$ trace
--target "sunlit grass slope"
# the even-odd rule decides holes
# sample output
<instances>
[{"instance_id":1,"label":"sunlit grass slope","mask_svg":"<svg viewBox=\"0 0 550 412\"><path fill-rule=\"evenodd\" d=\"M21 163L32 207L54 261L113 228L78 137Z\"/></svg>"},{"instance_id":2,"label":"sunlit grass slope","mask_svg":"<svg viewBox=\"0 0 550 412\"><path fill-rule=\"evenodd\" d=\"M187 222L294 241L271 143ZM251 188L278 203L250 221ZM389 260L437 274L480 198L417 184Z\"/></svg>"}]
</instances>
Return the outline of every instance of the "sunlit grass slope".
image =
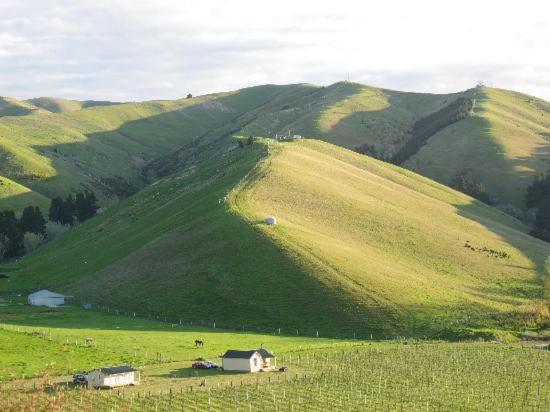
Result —
<instances>
[{"instance_id":1,"label":"sunlit grass slope","mask_svg":"<svg viewBox=\"0 0 550 412\"><path fill-rule=\"evenodd\" d=\"M192 319L205 319L227 325L251 324L275 328L337 334L344 331L378 335L458 333L465 328L515 329L539 327L544 321L544 286L540 270L550 246L525 234L526 228L507 215L412 172L318 141L281 144L261 141L241 149L228 143L225 154L199 160L194 166L162 180L10 266L11 279L2 284L14 292L45 287L74 294L79 299L133 310ZM270 213L278 218L277 226L266 226L262 220ZM508 253L509 258L496 258L482 248ZM475 250L465 247L467 241Z\"/></svg>"},{"instance_id":2,"label":"sunlit grass slope","mask_svg":"<svg viewBox=\"0 0 550 412\"><path fill-rule=\"evenodd\" d=\"M239 208L253 223L270 214L277 216L279 224L272 227L261 225L257 226L284 249L292 250L309 264L309 272L329 289L342 291L357 307L395 323L406 320L424 325L431 322L468 320L467 324L490 324L492 315L504 324L508 318L513 325L516 317L530 318L531 303L544 300L545 290L539 271L543 261L550 251L548 245L526 235L522 226L506 215L466 196L407 171L321 142L306 141L301 143L278 145L264 170L237 196ZM499 258L465 247L466 242L478 249L486 248L508 253L510 258Z\"/></svg>"},{"instance_id":3,"label":"sunlit grass slope","mask_svg":"<svg viewBox=\"0 0 550 412\"><path fill-rule=\"evenodd\" d=\"M30 205L40 206L44 211L48 210L50 204L50 200L44 196L31 190L30 189L4 177L0 177L0 186L3 197L2 202L0 202L0 210L21 210Z\"/></svg>"},{"instance_id":4,"label":"sunlit grass slope","mask_svg":"<svg viewBox=\"0 0 550 412\"><path fill-rule=\"evenodd\" d=\"M527 95L500 89L482 88L477 94L475 115L452 125L433 136L420 152L407 161L404 166L444 183L448 183L459 171L469 171L471 177L485 185L494 201L501 204L509 203L522 208L526 188L530 185L536 174L550 169L550 103Z\"/></svg>"}]
</instances>

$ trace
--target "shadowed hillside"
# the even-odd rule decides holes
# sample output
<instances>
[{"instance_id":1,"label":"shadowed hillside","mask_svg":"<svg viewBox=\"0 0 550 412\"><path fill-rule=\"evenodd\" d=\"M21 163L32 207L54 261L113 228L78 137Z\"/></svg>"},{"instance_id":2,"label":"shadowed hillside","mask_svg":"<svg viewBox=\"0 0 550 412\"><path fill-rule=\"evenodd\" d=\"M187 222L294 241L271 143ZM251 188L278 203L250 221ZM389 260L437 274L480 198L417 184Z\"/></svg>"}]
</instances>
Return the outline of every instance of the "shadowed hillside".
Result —
<instances>
[{"instance_id":1,"label":"shadowed hillside","mask_svg":"<svg viewBox=\"0 0 550 412\"><path fill-rule=\"evenodd\" d=\"M79 299L133 310L191 319L206 319L233 326L246 324L338 334L343 331L393 335L401 334L459 336L470 329L511 329L540 327L544 322L544 311L538 313L546 292L541 273L542 262L550 252L550 246L525 234L525 227L499 211L409 171L316 140L282 144L263 140L240 148L227 137L218 142L215 156L205 152L184 170L164 178L18 262L12 268L10 281L5 283L12 290L28 290L45 287L72 293ZM276 216L279 224L267 227L262 221L268 213Z\"/></svg>"}]
</instances>

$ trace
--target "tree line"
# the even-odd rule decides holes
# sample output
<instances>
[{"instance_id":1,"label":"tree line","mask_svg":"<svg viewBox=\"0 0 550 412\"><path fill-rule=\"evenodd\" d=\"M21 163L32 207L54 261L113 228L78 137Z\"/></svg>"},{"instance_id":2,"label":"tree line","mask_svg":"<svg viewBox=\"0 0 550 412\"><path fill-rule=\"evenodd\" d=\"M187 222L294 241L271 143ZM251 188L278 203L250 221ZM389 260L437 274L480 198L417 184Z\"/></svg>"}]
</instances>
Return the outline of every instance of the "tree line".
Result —
<instances>
[{"instance_id":1,"label":"tree line","mask_svg":"<svg viewBox=\"0 0 550 412\"><path fill-rule=\"evenodd\" d=\"M536 214L531 235L546 241L550 241L550 171L539 174L528 188L525 197L525 203L528 208L536 208Z\"/></svg>"},{"instance_id":2,"label":"tree line","mask_svg":"<svg viewBox=\"0 0 550 412\"><path fill-rule=\"evenodd\" d=\"M74 198L71 194L64 199L57 197L52 199L48 215L50 221L56 222L65 225L73 225L77 222L81 223L97 214L98 207L95 193L87 191L89 192L78 192Z\"/></svg>"},{"instance_id":3,"label":"tree line","mask_svg":"<svg viewBox=\"0 0 550 412\"><path fill-rule=\"evenodd\" d=\"M40 245L47 237L47 223L39 206L26 206L22 212L21 216L18 218L15 212L11 210L0 211L0 258L12 258L21 256L30 250L29 244ZM96 196L93 192L78 192L74 198L71 194L64 199L57 197L51 200L48 216L50 221L63 225L73 225L84 221L96 215L98 208Z\"/></svg>"},{"instance_id":4,"label":"tree line","mask_svg":"<svg viewBox=\"0 0 550 412\"><path fill-rule=\"evenodd\" d=\"M468 176L468 170L464 170L458 172L449 184L452 188L468 195L489 205L493 205L494 203L492 199L489 195L484 185L474 180Z\"/></svg>"}]
</instances>

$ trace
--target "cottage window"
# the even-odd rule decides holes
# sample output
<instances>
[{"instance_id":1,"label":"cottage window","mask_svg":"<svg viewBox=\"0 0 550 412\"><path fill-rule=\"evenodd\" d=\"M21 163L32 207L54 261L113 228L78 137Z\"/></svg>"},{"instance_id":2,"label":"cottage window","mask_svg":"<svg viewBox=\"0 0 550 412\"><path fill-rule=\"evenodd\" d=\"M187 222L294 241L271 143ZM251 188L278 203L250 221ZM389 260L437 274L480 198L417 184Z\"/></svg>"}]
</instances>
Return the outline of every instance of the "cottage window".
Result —
<instances>
[{"instance_id":1,"label":"cottage window","mask_svg":"<svg viewBox=\"0 0 550 412\"><path fill-rule=\"evenodd\" d=\"M258 365L258 359L256 358L254 358L254 366L257 367Z\"/></svg>"}]
</instances>

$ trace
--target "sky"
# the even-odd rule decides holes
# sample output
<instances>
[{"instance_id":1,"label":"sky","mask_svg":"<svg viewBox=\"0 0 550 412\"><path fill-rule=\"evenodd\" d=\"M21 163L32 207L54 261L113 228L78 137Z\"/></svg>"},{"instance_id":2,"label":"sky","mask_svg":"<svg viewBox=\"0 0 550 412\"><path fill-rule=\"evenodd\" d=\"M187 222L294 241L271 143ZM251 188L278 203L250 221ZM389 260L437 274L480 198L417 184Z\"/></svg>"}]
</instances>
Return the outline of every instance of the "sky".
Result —
<instances>
[{"instance_id":1,"label":"sky","mask_svg":"<svg viewBox=\"0 0 550 412\"><path fill-rule=\"evenodd\" d=\"M550 100L550 0L501 1L391 0L378 1L216 0L0 0L0 95L22 98L53 96L69 98L126 101L182 97L189 93L197 95L262 84L312 83L325 86L343 79L398 90L440 93L464 90L482 82L489 86L516 90Z\"/></svg>"}]
</instances>

